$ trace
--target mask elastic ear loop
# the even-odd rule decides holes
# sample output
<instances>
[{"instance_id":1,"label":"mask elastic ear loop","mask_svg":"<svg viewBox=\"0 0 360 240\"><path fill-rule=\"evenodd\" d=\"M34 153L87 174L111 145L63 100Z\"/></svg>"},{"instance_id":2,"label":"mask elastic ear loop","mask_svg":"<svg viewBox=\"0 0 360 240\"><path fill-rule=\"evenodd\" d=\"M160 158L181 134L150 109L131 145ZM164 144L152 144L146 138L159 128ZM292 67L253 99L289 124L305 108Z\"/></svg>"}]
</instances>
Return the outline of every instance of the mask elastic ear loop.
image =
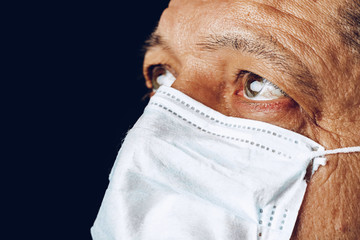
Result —
<instances>
[{"instance_id":1,"label":"mask elastic ear loop","mask_svg":"<svg viewBox=\"0 0 360 240\"><path fill-rule=\"evenodd\" d=\"M316 151L311 154L311 159L318 158L316 157L321 157L327 155L337 154L342 153L351 153L360 152L360 146L355 146L357 147L352 147L340 148L332 150Z\"/></svg>"},{"instance_id":2,"label":"mask elastic ear loop","mask_svg":"<svg viewBox=\"0 0 360 240\"><path fill-rule=\"evenodd\" d=\"M320 165L325 166L327 161L327 159L323 156L327 155L345 153L351 153L360 152L360 146L355 146L357 147L350 147L342 148L331 150L327 150L315 151L311 153L310 158L312 161L312 167L311 176L316 172Z\"/></svg>"}]
</instances>

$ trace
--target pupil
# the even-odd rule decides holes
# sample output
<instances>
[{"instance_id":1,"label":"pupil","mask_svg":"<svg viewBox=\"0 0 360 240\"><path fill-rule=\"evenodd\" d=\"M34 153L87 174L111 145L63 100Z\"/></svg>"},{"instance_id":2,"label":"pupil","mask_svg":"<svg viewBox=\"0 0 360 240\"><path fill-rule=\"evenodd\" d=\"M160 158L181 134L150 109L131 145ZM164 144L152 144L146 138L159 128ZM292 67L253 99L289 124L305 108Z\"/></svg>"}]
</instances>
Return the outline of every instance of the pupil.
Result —
<instances>
[{"instance_id":1,"label":"pupil","mask_svg":"<svg viewBox=\"0 0 360 240\"><path fill-rule=\"evenodd\" d=\"M246 82L245 91L246 95L249 97L256 97L261 91L264 87L266 79L259 77L250 79Z\"/></svg>"},{"instance_id":2,"label":"pupil","mask_svg":"<svg viewBox=\"0 0 360 240\"><path fill-rule=\"evenodd\" d=\"M255 81L251 83L250 86L250 90L254 91L255 92L260 92L263 87L263 84L262 83L258 81Z\"/></svg>"}]
</instances>

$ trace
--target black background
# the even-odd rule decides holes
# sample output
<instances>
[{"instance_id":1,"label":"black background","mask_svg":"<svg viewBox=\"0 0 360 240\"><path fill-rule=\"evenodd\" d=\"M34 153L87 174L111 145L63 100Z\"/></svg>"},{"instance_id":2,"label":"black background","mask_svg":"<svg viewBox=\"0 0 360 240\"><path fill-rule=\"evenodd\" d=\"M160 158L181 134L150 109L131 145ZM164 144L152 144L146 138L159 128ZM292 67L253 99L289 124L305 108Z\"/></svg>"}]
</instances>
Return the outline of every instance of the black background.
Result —
<instances>
[{"instance_id":1,"label":"black background","mask_svg":"<svg viewBox=\"0 0 360 240\"><path fill-rule=\"evenodd\" d=\"M4 90L10 90L6 98L7 108L3 110L8 121L4 124L7 135L8 151L7 161L12 165L2 169L10 175L6 179L10 191L3 198L3 208L7 210L5 230L9 232L12 239L90 239L90 229L95 219L108 183L108 176L126 133L142 113L148 101L141 98L148 93L142 74L143 43L155 28L163 10L167 7L169 0L151 1L100 1L45 3L26 3L13 6L13 10L8 19L8 51L6 67L8 71L7 81L8 85Z\"/></svg>"}]
</instances>

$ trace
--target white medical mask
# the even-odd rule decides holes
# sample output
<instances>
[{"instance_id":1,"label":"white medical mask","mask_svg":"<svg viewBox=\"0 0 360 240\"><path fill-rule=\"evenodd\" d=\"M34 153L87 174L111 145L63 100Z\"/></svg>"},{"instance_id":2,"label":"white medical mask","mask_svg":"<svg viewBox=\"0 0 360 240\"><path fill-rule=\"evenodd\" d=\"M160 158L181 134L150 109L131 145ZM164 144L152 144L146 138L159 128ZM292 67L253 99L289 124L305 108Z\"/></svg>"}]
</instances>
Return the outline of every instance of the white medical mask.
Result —
<instances>
[{"instance_id":1,"label":"white medical mask","mask_svg":"<svg viewBox=\"0 0 360 240\"><path fill-rule=\"evenodd\" d=\"M170 87L161 86L151 100L144 113L127 136L120 151L110 176L110 183L92 230L93 239L155 240L194 239L208 240L215 239L223 240L246 239L290 239L305 192L307 184L305 178L310 177L320 165L325 165L326 161L323 155L341 152L360 151L360 147L330 151L325 151L323 147L310 139L291 131L263 122L224 116Z\"/></svg>"}]
</instances>

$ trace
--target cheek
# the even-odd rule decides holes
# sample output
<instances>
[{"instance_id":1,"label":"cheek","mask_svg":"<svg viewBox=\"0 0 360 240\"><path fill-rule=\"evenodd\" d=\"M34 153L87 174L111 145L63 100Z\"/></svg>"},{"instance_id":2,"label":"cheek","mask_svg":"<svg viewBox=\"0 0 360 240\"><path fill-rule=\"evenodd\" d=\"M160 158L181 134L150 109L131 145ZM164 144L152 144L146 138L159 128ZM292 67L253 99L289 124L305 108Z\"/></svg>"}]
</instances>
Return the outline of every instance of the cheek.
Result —
<instances>
[{"instance_id":1,"label":"cheek","mask_svg":"<svg viewBox=\"0 0 360 240\"><path fill-rule=\"evenodd\" d=\"M236 91L232 94L229 93L226 109L230 110L226 114L231 116L261 121L265 122L297 132L303 134L307 131L306 129L308 124L306 124L308 119L297 103L291 99L286 97L275 100L267 101L259 101L255 102L248 99L243 96L243 92L241 89L240 91Z\"/></svg>"},{"instance_id":2,"label":"cheek","mask_svg":"<svg viewBox=\"0 0 360 240\"><path fill-rule=\"evenodd\" d=\"M235 91L234 95L232 97L232 103L231 101L232 106L235 110L239 112L256 113L260 112L266 114L279 114L277 113L288 111L296 107L297 107L297 105L292 99L284 97L285 98L280 98L275 100L267 101L252 101L244 97L244 92L241 88L241 90Z\"/></svg>"}]
</instances>

